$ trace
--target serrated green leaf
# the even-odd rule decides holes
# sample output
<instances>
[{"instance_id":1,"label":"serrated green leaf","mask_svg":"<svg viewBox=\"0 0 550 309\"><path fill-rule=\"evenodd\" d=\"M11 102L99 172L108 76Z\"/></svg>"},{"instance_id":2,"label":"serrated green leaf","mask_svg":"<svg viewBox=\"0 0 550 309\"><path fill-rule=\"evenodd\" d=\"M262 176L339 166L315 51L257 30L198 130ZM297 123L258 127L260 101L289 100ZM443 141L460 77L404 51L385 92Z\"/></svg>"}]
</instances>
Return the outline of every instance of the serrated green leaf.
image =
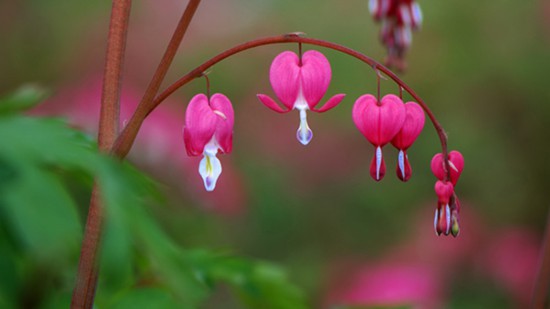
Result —
<instances>
[{"instance_id":1,"label":"serrated green leaf","mask_svg":"<svg viewBox=\"0 0 550 309\"><path fill-rule=\"evenodd\" d=\"M45 89L39 86L35 85L26 85L21 87L13 93L4 97L0 98L0 114L7 114L27 110L33 107L43 101L47 97L48 93Z\"/></svg>"}]
</instances>

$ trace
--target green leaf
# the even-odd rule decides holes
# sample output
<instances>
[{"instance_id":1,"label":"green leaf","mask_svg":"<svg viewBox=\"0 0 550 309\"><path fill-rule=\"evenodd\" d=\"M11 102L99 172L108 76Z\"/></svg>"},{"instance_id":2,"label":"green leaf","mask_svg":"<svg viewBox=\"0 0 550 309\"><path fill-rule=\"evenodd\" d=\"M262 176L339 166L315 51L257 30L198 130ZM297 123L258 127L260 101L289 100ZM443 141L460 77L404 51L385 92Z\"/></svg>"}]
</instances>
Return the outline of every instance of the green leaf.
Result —
<instances>
[{"instance_id":1,"label":"green leaf","mask_svg":"<svg viewBox=\"0 0 550 309\"><path fill-rule=\"evenodd\" d=\"M193 263L205 280L213 286L222 283L229 284L249 308L297 309L308 308L304 296L297 287L290 283L284 271L280 268L269 263L253 261L224 254L217 254L202 250L188 251L187 256L191 263Z\"/></svg>"},{"instance_id":2,"label":"green leaf","mask_svg":"<svg viewBox=\"0 0 550 309\"><path fill-rule=\"evenodd\" d=\"M0 114L5 114L17 112L27 110L33 107L42 101L47 97L48 93L45 89L40 87L36 85L26 85L21 87L13 93L7 96L0 98Z\"/></svg>"},{"instance_id":3,"label":"green leaf","mask_svg":"<svg viewBox=\"0 0 550 309\"><path fill-rule=\"evenodd\" d=\"M1 198L11 226L16 232L23 247L31 251L36 258L58 259L59 255L66 256L77 249L80 242L82 229L74 203L58 179L51 173L36 168L30 165L25 166L21 164L18 168L19 177L7 187L5 188Z\"/></svg>"}]
</instances>

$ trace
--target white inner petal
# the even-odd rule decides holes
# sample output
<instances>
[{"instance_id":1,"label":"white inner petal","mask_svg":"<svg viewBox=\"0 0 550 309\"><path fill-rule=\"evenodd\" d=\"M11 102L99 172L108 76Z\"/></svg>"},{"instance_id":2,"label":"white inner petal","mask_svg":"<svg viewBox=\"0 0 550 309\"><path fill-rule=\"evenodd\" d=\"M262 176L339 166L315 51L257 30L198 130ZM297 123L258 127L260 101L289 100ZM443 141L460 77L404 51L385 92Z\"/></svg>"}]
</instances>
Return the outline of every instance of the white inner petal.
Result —
<instances>
[{"instance_id":1,"label":"white inner petal","mask_svg":"<svg viewBox=\"0 0 550 309\"><path fill-rule=\"evenodd\" d=\"M412 10L413 18L418 25L420 26L422 22L423 19L422 12L419 5L416 2L412 4Z\"/></svg>"},{"instance_id":2,"label":"white inner petal","mask_svg":"<svg viewBox=\"0 0 550 309\"><path fill-rule=\"evenodd\" d=\"M299 110L300 114L300 123L299 127L297 131L297 138L303 145L307 145L311 140L313 135L312 131L309 127L307 121L307 115L306 111L309 110L309 106L303 95L301 87L300 88L298 96L294 105L294 109Z\"/></svg>"},{"instance_id":3,"label":"white inner petal","mask_svg":"<svg viewBox=\"0 0 550 309\"><path fill-rule=\"evenodd\" d=\"M438 234L437 229L437 225L439 214L438 215L439 210L437 209L435 209L434 218L434 229L437 236Z\"/></svg>"},{"instance_id":4,"label":"white inner petal","mask_svg":"<svg viewBox=\"0 0 550 309\"><path fill-rule=\"evenodd\" d=\"M380 171L382 160L382 151L380 146L379 145L376 149L376 179L379 180L380 178Z\"/></svg>"},{"instance_id":5,"label":"white inner petal","mask_svg":"<svg viewBox=\"0 0 550 309\"><path fill-rule=\"evenodd\" d=\"M445 234L447 235L449 233L451 226L451 213L449 205L447 204L445 208L446 222L446 229Z\"/></svg>"},{"instance_id":6,"label":"white inner petal","mask_svg":"<svg viewBox=\"0 0 550 309\"><path fill-rule=\"evenodd\" d=\"M213 191L215 188L217 180L220 175L222 171L222 167L220 162L216 155L218 151L218 144L214 136L211 141L206 145L204 149L203 156L204 156L199 165L199 173L203 179L204 184L207 191Z\"/></svg>"},{"instance_id":7,"label":"white inner petal","mask_svg":"<svg viewBox=\"0 0 550 309\"><path fill-rule=\"evenodd\" d=\"M411 25L411 18L410 11L407 5L401 5L399 8L402 19L404 24L407 25Z\"/></svg>"},{"instance_id":8,"label":"white inner petal","mask_svg":"<svg viewBox=\"0 0 550 309\"><path fill-rule=\"evenodd\" d=\"M378 8L378 1L380 0L370 0L369 3L369 10L371 14L375 14L377 12Z\"/></svg>"},{"instance_id":9,"label":"white inner petal","mask_svg":"<svg viewBox=\"0 0 550 309\"><path fill-rule=\"evenodd\" d=\"M403 151L401 149L398 154L398 165L402 175L402 178L405 179L405 156Z\"/></svg>"}]
</instances>

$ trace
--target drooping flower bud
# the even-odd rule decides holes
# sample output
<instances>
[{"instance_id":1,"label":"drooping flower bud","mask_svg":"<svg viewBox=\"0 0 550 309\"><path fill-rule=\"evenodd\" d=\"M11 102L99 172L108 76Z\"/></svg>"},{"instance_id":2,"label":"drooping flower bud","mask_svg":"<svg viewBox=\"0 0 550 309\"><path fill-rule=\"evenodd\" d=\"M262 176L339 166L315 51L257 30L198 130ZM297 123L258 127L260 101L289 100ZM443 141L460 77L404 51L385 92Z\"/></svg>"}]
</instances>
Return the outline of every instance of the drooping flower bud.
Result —
<instances>
[{"instance_id":1,"label":"drooping flower bud","mask_svg":"<svg viewBox=\"0 0 550 309\"><path fill-rule=\"evenodd\" d=\"M437 181L435 185L435 191L438 198L438 202L437 207L435 212L434 225L435 231L437 235L442 235L440 234L448 235L450 232L453 224L452 219L452 210L450 204L451 199L454 194L454 188L451 182Z\"/></svg>"},{"instance_id":2,"label":"drooping flower bud","mask_svg":"<svg viewBox=\"0 0 550 309\"><path fill-rule=\"evenodd\" d=\"M450 170L450 180L455 186L464 168L464 158L460 152L456 151L451 151L448 155ZM443 158L443 154L439 153L432 158L431 165L431 169L434 175L440 180L444 180L446 177L445 168L445 164Z\"/></svg>"}]
</instances>

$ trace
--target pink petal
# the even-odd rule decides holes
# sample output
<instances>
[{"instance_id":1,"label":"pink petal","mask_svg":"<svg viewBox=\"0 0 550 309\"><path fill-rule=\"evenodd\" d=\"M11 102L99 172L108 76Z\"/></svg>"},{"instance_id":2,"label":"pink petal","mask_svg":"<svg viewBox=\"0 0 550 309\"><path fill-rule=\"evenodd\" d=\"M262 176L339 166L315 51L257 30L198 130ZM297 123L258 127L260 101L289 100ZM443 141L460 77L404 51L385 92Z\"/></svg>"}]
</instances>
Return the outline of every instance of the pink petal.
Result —
<instances>
[{"instance_id":1,"label":"pink petal","mask_svg":"<svg viewBox=\"0 0 550 309\"><path fill-rule=\"evenodd\" d=\"M356 126L363 135L367 138L367 126L365 120L365 111L366 107L370 104L369 102L373 100L376 101L376 99L371 94L367 94L358 98L354 104L352 112L352 117L354 122Z\"/></svg>"},{"instance_id":2,"label":"pink petal","mask_svg":"<svg viewBox=\"0 0 550 309\"><path fill-rule=\"evenodd\" d=\"M414 142L417 138L421 132L424 126L425 122L425 118L424 113L421 107L417 103L413 102L409 102L405 104L406 115L405 120L401 129L397 135L393 138L392 143L397 149L403 150L407 150Z\"/></svg>"},{"instance_id":3,"label":"pink petal","mask_svg":"<svg viewBox=\"0 0 550 309\"><path fill-rule=\"evenodd\" d=\"M211 97L210 102L213 111L217 111L222 113L224 117L218 114L215 115L218 117L215 134L217 140L220 147L222 153L230 153L232 149L233 128L234 124L234 113L232 105L229 99L225 95L217 93Z\"/></svg>"},{"instance_id":4,"label":"pink petal","mask_svg":"<svg viewBox=\"0 0 550 309\"><path fill-rule=\"evenodd\" d=\"M379 140L382 146L389 143L401 129L405 120L406 114L405 106L399 97L390 94L385 96L381 99L380 113L379 117Z\"/></svg>"},{"instance_id":5,"label":"pink petal","mask_svg":"<svg viewBox=\"0 0 550 309\"><path fill-rule=\"evenodd\" d=\"M278 105L272 98L266 95L262 94L257 94L258 99L266 106L272 110L279 113L286 113L290 111L292 109L285 110Z\"/></svg>"},{"instance_id":6,"label":"pink petal","mask_svg":"<svg viewBox=\"0 0 550 309\"><path fill-rule=\"evenodd\" d=\"M436 183L434 188L436 193L438 197L438 202L441 204L449 204L450 199L454 192L454 187L452 183L439 180Z\"/></svg>"},{"instance_id":7,"label":"pink petal","mask_svg":"<svg viewBox=\"0 0 550 309\"><path fill-rule=\"evenodd\" d=\"M300 73L299 60L298 56L294 52L286 51L279 54L273 61L270 70L270 83L276 95L279 99L289 110L292 109L299 93L299 77Z\"/></svg>"},{"instance_id":8,"label":"pink petal","mask_svg":"<svg viewBox=\"0 0 550 309\"><path fill-rule=\"evenodd\" d=\"M214 134L216 129L216 125L218 116L214 114L208 103L208 98L203 94L196 94L191 100L187 108L185 118L185 125L183 130L185 146L189 156L197 156L202 154L205 145L210 141Z\"/></svg>"},{"instance_id":9,"label":"pink petal","mask_svg":"<svg viewBox=\"0 0 550 309\"><path fill-rule=\"evenodd\" d=\"M386 95L381 100L380 105L377 104L377 99L371 95L364 95L357 100L356 104L364 106L361 115L354 115L354 121L361 126L360 130L371 143L375 146L383 146L392 140L402 127L406 114L404 105L400 99L394 95ZM360 113L358 108L357 113ZM358 119L362 116L361 120Z\"/></svg>"},{"instance_id":10,"label":"pink petal","mask_svg":"<svg viewBox=\"0 0 550 309\"><path fill-rule=\"evenodd\" d=\"M312 109L313 111L321 113L325 112L335 107L342 101L345 96L345 94L337 94L330 98L321 108L317 109Z\"/></svg>"},{"instance_id":11,"label":"pink petal","mask_svg":"<svg viewBox=\"0 0 550 309\"><path fill-rule=\"evenodd\" d=\"M304 53L302 57L301 77L302 91L308 105L312 109L316 106L325 94L330 83L331 77L331 69L330 64L326 57L321 53L315 50L311 50Z\"/></svg>"},{"instance_id":12,"label":"pink petal","mask_svg":"<svg viewBox=\"0 0 550 309\"><path fill-rule=\"evenodd\" d=\"M451 166L450 174L451 178L451 181L455 186L464 168L464 159L461 153L457 151L450 151L449 154L449 159ZM446 176L444 170L443 154L439 153L432 158L431 164L431 168L432 172L439 180L443 180Z\"/></svg>"}]
</instances>

